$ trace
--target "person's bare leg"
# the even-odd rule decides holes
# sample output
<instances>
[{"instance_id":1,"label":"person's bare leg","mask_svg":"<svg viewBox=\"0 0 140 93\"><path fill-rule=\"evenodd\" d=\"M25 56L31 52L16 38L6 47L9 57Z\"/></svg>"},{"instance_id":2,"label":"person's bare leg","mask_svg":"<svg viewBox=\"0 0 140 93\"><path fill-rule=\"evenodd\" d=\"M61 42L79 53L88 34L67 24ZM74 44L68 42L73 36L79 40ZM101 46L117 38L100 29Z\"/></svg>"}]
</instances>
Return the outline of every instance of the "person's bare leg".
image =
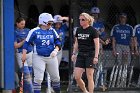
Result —
<instances>
[{"instance_id":1,"label":"person's bare leg","mask_svg":"<svg viewBox=\"0 0 140 93\"><path fill-rule=\"evenodd\" d=\"M88 81L88 85L89 93L93 93L94 89L94 82L93 77L94 69L92 68L87 68L86 71Z\"/></svg>"},{"instance_id":2,"label":"person's bare leg","mask_svg":"<svg viewBox=\"0 0 140 93\"><path fill-rule=\"evenodd\" d=\"M78 85L83 92L84 93L88 93L87 88L86 90L85 84L81 77L82 77L83 71L83 69L82 68L78 68L76 67L74 71L74 73L75 79Z\"/></svg>"}]
</instances>

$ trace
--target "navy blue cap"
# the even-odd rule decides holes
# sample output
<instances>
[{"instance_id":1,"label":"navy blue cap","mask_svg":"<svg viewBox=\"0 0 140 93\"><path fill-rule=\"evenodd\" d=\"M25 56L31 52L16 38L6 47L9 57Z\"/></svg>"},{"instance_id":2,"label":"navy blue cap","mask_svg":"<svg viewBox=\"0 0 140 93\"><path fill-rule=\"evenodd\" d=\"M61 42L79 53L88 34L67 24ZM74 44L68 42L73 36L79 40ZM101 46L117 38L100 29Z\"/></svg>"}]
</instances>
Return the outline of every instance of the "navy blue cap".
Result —
<instances>
[{"instance_id":1,"label":"navy blue cap","mask_svg":"<svg viewBox=\"0 0 140 93\"><path fill-rule=\"evenodd\" d=\"M120 15L118 16L123 17L127 17L127 14L125 13L120 13Z\"/></svg>"}]
</instances>

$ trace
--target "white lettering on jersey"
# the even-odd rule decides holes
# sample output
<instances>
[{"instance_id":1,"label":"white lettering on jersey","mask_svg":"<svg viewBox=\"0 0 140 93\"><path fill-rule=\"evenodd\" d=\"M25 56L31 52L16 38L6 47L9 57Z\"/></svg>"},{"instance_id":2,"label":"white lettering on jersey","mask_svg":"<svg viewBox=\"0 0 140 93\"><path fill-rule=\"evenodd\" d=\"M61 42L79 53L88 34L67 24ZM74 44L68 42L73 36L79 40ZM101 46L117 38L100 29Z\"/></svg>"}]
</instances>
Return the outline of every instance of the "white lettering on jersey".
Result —
<instances>
[{"instance_id":1,"label":"white lettering on jersey","mask_svg":"<svg viewBox=\"0 0 140 93\"><path fill-rule=\"evenodd\" d=\"M37 35L37 39L48 39L53 38L53 35Z\"/></svg>"},{"instance_id":2,"label":"white lettering on jersey","mask_svg":"<svg viewBox=\"0 0 140 93\"><path fill-rule=\"evenodd\" d=\"M130 33L130 30L123 30L117 29L116 32L119 33L127 33L125 34Z\"/></svg>"},{"instance_id":3,"label":"white lettering on jersey","mask_svg":"<svg viewBox=\"0 0 140 93\"><path fill-rule=\"evenodd\" d=\"M78 34L78 39L83 39L84 40L88 38L89 38L89 34Z\"/></svg>"},{"instance_id":4,"label":"white lettering on jersey","mask_svg":"<svg viewBox=\"0 0 140 93\"><path fill-rule=\"evenodd\" d=\"M42 45L49 45L50 44L50 40L45 41L47 40L42 40Z\"/></svg>"}]
</instances>

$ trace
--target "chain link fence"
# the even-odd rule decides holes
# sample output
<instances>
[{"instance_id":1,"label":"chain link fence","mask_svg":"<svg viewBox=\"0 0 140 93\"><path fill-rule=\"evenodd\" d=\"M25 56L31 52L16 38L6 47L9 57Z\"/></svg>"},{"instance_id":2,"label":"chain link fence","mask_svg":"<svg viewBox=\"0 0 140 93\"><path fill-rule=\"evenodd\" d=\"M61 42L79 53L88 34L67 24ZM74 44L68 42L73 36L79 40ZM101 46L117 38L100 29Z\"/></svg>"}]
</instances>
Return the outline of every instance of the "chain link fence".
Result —
<instances>
[{"instance_id":1,"label":"chain link fence","mask_svg":"<svg viewBox=\"0 0 140 93\"><path fill-rule=\"evenodd\" d=\"M107 89L129 89L133 88L136 89L140 88L140 72L139 74L140 68L140 61L139 56L137 56L134 54L129 56L131 59L130 63L128 62L126 62L126 64L119 64L121 65L116 64L117 58L113 55L112 38L110 35L112 30L113 26L119 23L119 15L120 13L124 13L127 14L127 24L131 25L134 29L134 26L140 23L140 13L138 9L140 8L139 4L140 2L139 0L72 0L71 7L71 16L73 19L73 28L78 27L79 25L79 14L83 12L87 12L87 13L91 14L91 8L94 7L98 7L100 11L99 16L100 21L104 24L105 30L107 37L108 38L111 40L109 44L107 45L103 45L103 52L101 56L100 63L102 63L102 65L99 65L98 69L95 74L95 89L103 89L104 92ZM125 54L122 58L126 58ZM124 60L122 60L122 63L123 63ZM132 53L131 51L128 52Z\"/></svg>"}]
</instances>

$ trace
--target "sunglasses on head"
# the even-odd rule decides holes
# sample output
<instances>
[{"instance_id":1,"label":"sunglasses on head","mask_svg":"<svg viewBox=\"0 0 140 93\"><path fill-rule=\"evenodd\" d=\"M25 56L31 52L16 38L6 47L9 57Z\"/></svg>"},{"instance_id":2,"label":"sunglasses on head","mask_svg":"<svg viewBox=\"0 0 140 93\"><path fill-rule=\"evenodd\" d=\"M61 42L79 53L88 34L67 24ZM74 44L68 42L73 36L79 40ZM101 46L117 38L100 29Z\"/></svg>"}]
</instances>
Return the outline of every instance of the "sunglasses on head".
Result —
<instances>
[{"instance_id":1,"label":"sunglasses on head","mask_svg":"<svg viewBox=\"0 0 140 93\"><path fill-rule=\"evenodd\" d=\"M81 21L87 21L84 19L78 19Z\"/></svg>"}]
</instances>

